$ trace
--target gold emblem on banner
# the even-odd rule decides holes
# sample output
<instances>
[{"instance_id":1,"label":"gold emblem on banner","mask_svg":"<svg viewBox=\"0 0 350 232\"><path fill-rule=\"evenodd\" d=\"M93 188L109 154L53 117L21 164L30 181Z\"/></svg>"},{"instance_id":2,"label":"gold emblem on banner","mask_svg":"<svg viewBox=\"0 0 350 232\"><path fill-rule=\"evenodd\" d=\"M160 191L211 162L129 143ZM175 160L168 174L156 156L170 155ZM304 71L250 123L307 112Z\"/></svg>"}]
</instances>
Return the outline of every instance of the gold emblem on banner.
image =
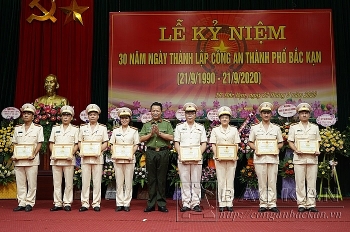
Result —
<instances>
[{"instance_id":1,"label":"gold emblem on banner","mask_svg":"<svg viewBox=\"0 0 350 232\"><path fill-rule=\"evenodd\" d=\"M30 15L27 19L27 20L30 24L33 20L43 21L50 20L54 23L55 23L57 19L53 16L56 10L56 4L55 0L51 0L51 8L48 12L43 6L42 7L39 3L40 0L32 0L32 2L28 5L32 8L36 7L45 14L41 16L40 16L33 14Z\"/></svg>"},{"instance_id":2,"label":"gold emblem on banner","mask_svg":"<svg viewBox=\"0 0 350 232\"><path fill-rule=\"evenodd\" d=\"M66 14L66 18L64 24L65 25L73 20L76 21L78 21L83 25L82 13L86 11L89 7L85 6L79 6L76 1L77 0L72 0L70 4L70 6L64 7L58 7Z\"/></svg>"}]
</instances>

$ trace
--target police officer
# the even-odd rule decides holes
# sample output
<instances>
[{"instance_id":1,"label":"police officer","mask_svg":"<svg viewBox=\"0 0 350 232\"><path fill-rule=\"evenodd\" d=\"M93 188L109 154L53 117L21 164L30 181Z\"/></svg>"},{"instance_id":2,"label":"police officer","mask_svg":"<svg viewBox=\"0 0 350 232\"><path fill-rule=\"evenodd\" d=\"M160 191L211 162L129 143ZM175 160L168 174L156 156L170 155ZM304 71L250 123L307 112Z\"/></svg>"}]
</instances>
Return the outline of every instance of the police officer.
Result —
<instances>
[{"instance_id":1,"label":"police officer","mask_svg":"<svg viewBox=\"0 0 350 232\"><path fill-rule=\"evenodd\" d=\"M66 105L61 108L60 112L62 116L62 125L57 125L52 128L51 134L49 139L50 143L50 149L52 153L54 144L59 144L72 145L72 153L66 154L67 158L63 159L57 159L53 156L50 157L51 161L53 177L54 193L54 207L49 210L52 211L56 211L64 209L66 211L71 211L71 205L73 201L73 180L75 161L75 154L78 148L78 143L79 127L71 124L74 114L74 110L70 105ZM62 202L62 180L63 174L65 179L65 188Z\"/></svg>"},{"instance_id":2,"label":"police officer","mask_svg":"<svg viewBox=\"0 0 350 232\"><path fill-rule=\"evenodd\" d=\"M303 153L297 148L296 143L298 139L302 139L313 140L321 141L321 139L318 126L314 124L309 122L311 107L308 103L300 103L297 107L297 111L299 115L300 123L292 124L289 130L288 137L289 145L294 152L294 156L293 159L295 176L296 186L296 194L297 198L298 210L300 212L310 211L311 212L319 212L316 208L316 185L318 166L318 158L319 152L315 152L315 154L307 154ZM307 187L305 190L305 179Z\"/></svg>"},{"instance_id":3,"label":"police officer","mask_svg":"<svg viewBox=\"0 0 350 232\"><path fill-rule=\"evenodd\" d=\"M181 161L181 155L180 146L200 146L201 155L205 151L206 147L207 138L206 133L204 126L195 122L197 107L194 103L186 103L183 107L185 114L186 121L177 125L175 129L174 138L175 148L179 155L178 160L178 166L181 183L182 203L183 207L179 210L182 212L188 211L192 209L197 212L201 212L202 210L200 206L201 188L200 184L201 180L202 161Z\"/></svg>"},{"instance_id":4,"label":"police officer","mask_svg":"<svg viewBox=\"0 0 350 232\"><path fill-rule=\"evenodd\" d=\"M132 194L133 176L135 164L135 154L129 159L116 159L112 157L116 176L116 207L115 211L120 211L124 209L126 212L130 211L130 203L132 198ZM139 137L138 128L130 127L129 124L131 120L132 111L126 107L121 107L117 112L120 119L121 125L119 128L115 128L112 132L112 135L110 139L110 143L112 146L118 144L133 145L133 155L136 151L139 143Z\"/></svg>"},{"instance_id":5,"label":"police officer","mask_svg":"<svg viewBox=\"0 0 350 232\"><path fill-rule=\"evenodd\" d=\"M93 187L93 195L92 206L95 211L100 211L101 193L102 170L104 161L102 151L107 148L108 135L106 126L98 123L99 115L101 112L100 108L95 104L90 104L86 107L86 111L88 115L89 123L84 124L80 126L79 137L79 141L78 145L81 151L82 145L82 142L86 141L101 142L101 152L95 156L86 156L80 151L80 155L82 158L81 162L82 174L81 208L79 210L80 212L87 211L89 207L89 194L91 177L92 175Z\"/></svg>"},{"instance_id":6,"label":"police officer","mask_svg":"<svg viewBox=\"0 0 350 232\"><path fill-rule=\"evenodd\" d=\"M18 160L14 157L11 157L14 161L17 190L18 206L12 211L23 211L30 212L35 204L36 196L37 182L38 166L40 163L39 153L42 143L44 140L43 130L42 126L33 123L35 108L32 104L26 103L21 108L22 113L22 117L24 124L16 126L14 130L12 141L14 145L20 145L27 144L34 145L34 149L32 155L27 159L22 159Z\"/></svg>"},{"instance_id":7,"label":"police officer","mask_svg":"<svg viewBox=\"0 0 350 232\"><path fill-rule=\"evenodd\" d=\"M218 109L218 116L221 124L218 126L212 129L209 142L212 144L212 148L214 153L215 164L218 184L219 211L222 212L225 210L232 212L233 210L234 188L234 182L235 172L237 164L237 158L230 160L220 160L217 155L216 145L228 145L239 144L241 140L240 139L238 131L236 127L229 125L230 119L232 112L230 108L226 106L223 106Z\"/></svg>"},{"instance_id":8,"label":"police officer","mask_svg":"<svg viewBox=\"0 0 350 232\"><path fill-rule=\"evenodd\" d=\"M277 192L276 187L278 170L279 158L278 154L270 153L272 154L259 154L255 150L254 157L254 163L255 169L258 179L258 184L260 197L260 207L258 212L264 212L268 210L268 209L273 212L279 212L276 204L277 196ZM255 141L261 139L277 139L277 145L278 149L281 149L283 145L283 139L280 127L271 123L270 120L272 116L272 111L273 105L268 102L263 102L259 107L259 111L262 118L262 122L251 127L249 138L249 145L252 149L256 150Z\"/></svg>"},{"instance_id":9,"label":"police officer","mask_svg":"<svg viewBox=\"0 0 350 232\"><path fill-rule=\"evenodd\" d=\"M162 104L158 102L153 102L150 109L151 110L152 120L144 124L140 132L140 141L145 143L147 147L146 154L146 167L148 174L148 185L149 197L147 202L147 206L144 210L144 212L150 212L155 210L155 204L157 203L159 212L168 212L166 205L166 196L165 192L166 184L166 177L168 169L170 147L170 143L173 139L173 129L169 121L161 118L162 112Z\"/></svg>"}]
</instances>

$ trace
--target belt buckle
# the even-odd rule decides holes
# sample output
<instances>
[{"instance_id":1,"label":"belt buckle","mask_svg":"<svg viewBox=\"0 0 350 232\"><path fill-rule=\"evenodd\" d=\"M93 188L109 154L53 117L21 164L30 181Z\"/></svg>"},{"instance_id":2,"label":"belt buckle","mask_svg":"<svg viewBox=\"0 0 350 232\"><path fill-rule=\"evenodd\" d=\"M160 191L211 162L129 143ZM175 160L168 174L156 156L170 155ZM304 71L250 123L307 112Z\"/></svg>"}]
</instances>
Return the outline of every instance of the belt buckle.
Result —
<instances>
[{"instance_id":1,"label":"belt buckle","mask_svg":"<svg viewBox=\"0 0 350 232\"><path fill-rule=\"evenodd\" d=\"M155 151L160 151L160 149L161 148L157 147L156 146Z\"/></svg>"}]
</instances>

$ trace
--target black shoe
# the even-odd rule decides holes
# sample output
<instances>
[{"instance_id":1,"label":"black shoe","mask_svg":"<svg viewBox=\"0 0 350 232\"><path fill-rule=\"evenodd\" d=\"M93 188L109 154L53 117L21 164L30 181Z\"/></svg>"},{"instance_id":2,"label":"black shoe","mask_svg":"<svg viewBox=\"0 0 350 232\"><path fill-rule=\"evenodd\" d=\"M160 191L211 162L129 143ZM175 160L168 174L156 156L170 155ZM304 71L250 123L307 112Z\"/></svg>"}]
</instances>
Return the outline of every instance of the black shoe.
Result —
<instances>
[{"instance_id":1,"label":"black shoe","mask_svg":"<svg viewBox=\"0 0 350 232\"><path fill-rule=\"evenodd\" d=\"M314 207L312 207L308 209L310 212L320 212Z\"/></svg>"},{"instance_id":2,"label":"black shoe","mask_svg":"<svg viewBox=\"0 0 350 232\"><path fill-rule=\"evenodd\" d=\"M17 211L24 211L25 209L25 207L23 206L18 206L12 210L16 212Z\"/></svg>"},{"instance_id":3,"label":"black shoe","mask_svg":"<svg viewBox=\"0 0 350 232\"><path fill-rule=\"evenodd\" d=\"M129 212L130 211L130 207L124 207L124 211Z\"/></svg>"},{"instance_id":4,"label":"black shoe","mask_svg":"<svg viewBox=\"0 0 350 232\"><path fill-rule=\"evenodd\" d=\"M179 210L182 212L190 211L191 209L190 208L185 206L186 207L183 207Z\"/></svg>"},{"instance_id":5,"label":"black shoe","mask_svg":"<svg viewBox=\"0 0 350 232\"><path fill-rule=\"evenodd\" d=\"M97 206L93 208L95 210L93 211L99 212L100 211L100 207L97 207Z\"/></svg>"},{"instance_id":6,"label":"black shoe","mask_svg":"<svg viewBox=\"0 0 350 232\"><path fill-rule=\"evenodd\" d=\"M166 206L158 206L158 211L164 212L168 212L168 208L167 210Z\"/></svg>"},{"instance_id":7,"label":"black shoe","mask_svg":"<svg viewBox=\"0 0 350 232\"><path fill-rule=\"evenodd\" d=\"M232 212L233 212L233 207L227 207L227 211Z\"/></svg>"},{"instance_id":8,"label":"black shoe","mask_svg":"<svg viewBox=\"0 0 350 232\"><path fill-rule=\"evenodd\" d=\"M276 213L280 212L278 208L277 207L273 207L269 209L271 212L275 212Z\"/></svg>"},{"instance_id":9,"label":"black shoe","mask_svg":"<svg viewBox=\"0 0 350 232\"><path fill-rule=\"evenodd\" d=\"M225 208L226 207L219 207L219 212L224 212Z\"/></svg>"},{"instance_id":10,"label":"black shoe","mask_svg":"<svg viewBox=\"0 0 350 232\"><path fill-rule=\"evenodd\" d=\"M155 207L153 205L152 207L148 206L144 209L144 212L148 212L155 211Z\"/></svg>"},{"instance_id":11,"label":"black shoe","mask_svg":"<svg viewBox=\"0 0 350 232\"><path fill-rule=\"evenodd\" d=\"M67 205L65 207L64 205L64 210L67 211L71 211L71 206Z\"/></svg>"},{"instance_id":12,"label":"black shoe","mask_svg":"<svg viewBox=\"0 0 350 232\"><path fill-rule=\"evenodd\" d=\"M259 212L266 212L267 210L268 209L264 207L260 207L258 211Z\"/></svg>"},{"instance_id":13,"label":"black shoe","mask_svg":"<svg viewBox=\"0 0 350 232\"><path fill-rule=\"evenodd\" d=\"M117 206L115 210L116 212L121 211L123 210L123 206Z\"/></svg>"},{"instance_id":14,"label":"black shoe","mask_svg":"<svg viewBox=\"0 0 350 232\"><path fill-rule=\"evenodd\" d=\"M192 209L196 212L202 212L202 211L199 205L197 205Z\"/></svg>"},{"instance_id":15,"label":"black shoe","mask_svg":"<svg viewBox=\"0 0 350 232\"><path fill-rule=\"evenodd\" d=\"M61 207L54 206L54 207L49 210L52 211L56 211L63 210L63 208Z\"/></svg>"},{"instance_id":16,"label":"black shoe","mask_svg":"<svg viewBox=\"0 0 350 232\"><path fill-rule=\"evenodd\" d=\"M79 210L79 212L83 212L88 210L88 208L86 207L81 207Z\"/></svg>"},{"instance_id":17,"label":"black shoe","mask_svg":"<svg viewBox=\"0 0 350 232\"><path fill-rule=\"evenodd\" d=\"M298 210L298 212L303 212L308 211L303 207L299 207Z\"/></svg>"},{"instance_id":18,"label":"black shoe","mask_svg":"<svg viewBox=\"0 0 350 232\"><path fill-rule=\"evenodd\" d=\"M32 206L30 205L26 205L25 210L25 212L29 212L32 211Z\"/></svg>"}]
</instances>

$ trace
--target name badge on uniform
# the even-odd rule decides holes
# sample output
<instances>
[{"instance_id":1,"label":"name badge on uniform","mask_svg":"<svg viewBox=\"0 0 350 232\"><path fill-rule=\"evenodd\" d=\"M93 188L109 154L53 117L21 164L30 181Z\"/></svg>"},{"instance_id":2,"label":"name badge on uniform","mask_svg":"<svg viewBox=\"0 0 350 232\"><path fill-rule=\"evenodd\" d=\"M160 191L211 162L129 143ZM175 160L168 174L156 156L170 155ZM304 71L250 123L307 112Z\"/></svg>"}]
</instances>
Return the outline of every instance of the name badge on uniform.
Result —
<instances>
[{"instance_id":1,"label":"name badge on uniform","mask_svg":"<svg viewBox=\"0 0 350 232\"><path fill-rule=\"evenodd\" d=\"M83 133L83 135L89 135L89 133L90 135L89 130L84 130Z\"/></svg>"},{"instance_id":2,"label":"name badge on uniform","mask_svg":"<svg viewBox=\"0 0 350 232\"><path fill-rule=\"evenodd\" d=\"M182 128L182 130L187 130L187 128Z\"/></svg>"},{"instance_id":3,"label":"name badge on uniform","mask_svg":"<svg viewBox=\"0 0 350 232\"><path fill-rule=\"evenodd\" d=\"M56 133L60 133L60 131L56 131Z\"/></svg>"},{"instance_id":4,"label":"name badge on uniform","mask_svg":"<svg viewBox=\"0 0 350 232\"><path fill-rule=\"evenodd\" d=\"M23 135L23 131L18 131L17 136L22 136Z\"/></svg>"},{"instance_id":5,"label":"name badge on uniform","mask_svg":"<svg viewBox=\"0 0 350 232\"><path fill-rule=\"evenodd\" d=\"M116 134L116 136L121 136L121 134Z\"/></svg>"}]
</instances>

